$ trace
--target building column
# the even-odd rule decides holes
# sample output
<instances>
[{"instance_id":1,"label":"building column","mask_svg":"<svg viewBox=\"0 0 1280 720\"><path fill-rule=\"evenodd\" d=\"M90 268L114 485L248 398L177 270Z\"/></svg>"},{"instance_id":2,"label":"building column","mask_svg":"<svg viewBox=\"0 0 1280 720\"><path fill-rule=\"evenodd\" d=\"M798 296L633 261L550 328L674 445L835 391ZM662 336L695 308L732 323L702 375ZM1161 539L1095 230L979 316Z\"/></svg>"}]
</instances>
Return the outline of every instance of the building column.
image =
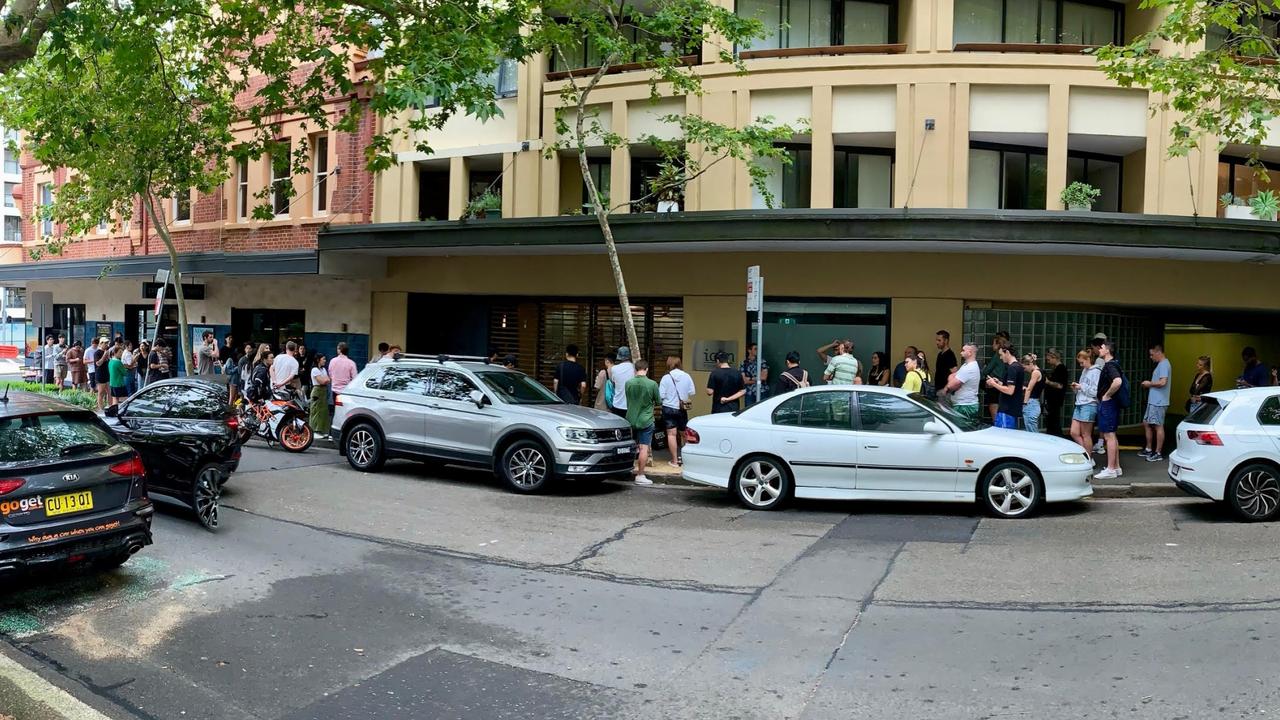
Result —
<instances>
[{"instance_id":1,"label":"building column","mask_svg":"<svg viewBox=\"0 0 1280 720\"><path fill-rule=\"evenodd\" d=\"M469 195L469 159L461 156L449 158L449 195L448 200L449 220L457 220L461 218L465 211L470 200Z\"/></svg>"},{"instance_id":2,"label":"building column","mask_svg":"<svg viewBox=\"0 0 1280 720\"><path fill-rule=\"evenodd\" d=\"M832 88L828 86L815 86L812 91L811 110L811 149L810 208L832 208L834 201L834 144L832 130L833 123L832 110Z\"/></svg>"},{"instance_id":3,"label":"building column","mask_svg":"<svg viewBox=\"0 0 1280 720\"><path fill-rule=\"evenodd\" d=\"M952 116L954 127L950 129L953 151L950 196L951 208L968 208L968 179L970 135L969 125L970 113L970 85L966 83L957 83L953 87L955 111Z\"/></svg>"},{"instance_id":4,"label":"building column","mask_svg":"<svg viewBox=\"0 0 1280 720\"><path fill-rule=\"evenodd\" d=\"M1048 210L1063 210L1060 196L1067 184L1067 162L1069 138L1069 84L1056 84L1049 87L1046 174L1046 192L1045 205Z\"/></svg>"},{"instance_id":5,"label":"building column","mask_svg":"<svg viewBox=\"0 0 1280 720\"><path fill-rule=\"evenodd\" d=\"M419 220L419 175L416 163L410 162L401 162L399 169L400 178L399 207L398 212L388 214L387 220L394 222L410 222Z\"/></svg>"},{"instance_id":6,"label":"building column","mask_svg":"<svg viewBox=\"0 0 1280 720\"><path fill-rule=\"evenodd\" d=\"M561 159L559 153L555 152L548 157L539 152L541 183L539 195L540 201L539 209L542 217L552 217L560 215L560 169ZM556 131L555 110L551 108L544 108L543 113L543 123L544 141L549 147L559 141Z\"/></svg>"},{"instance_id":7,"label":"building column","mask_svg":"<svg viewBox=\"0 0 1280 720\"><path fill-rule=\"evenodd\" d=\"M753 202L752 187L749 174L744 163L736 162L738 171L735 176L733 185L734 191L734 209L751 209ZM740 129L752 124L750 91L746 89L738 89L734 95L734 127Z\"/></svg>"},{"instance_id":8,"label":"building column","mask_svg":"<svg viewBox=\"0 0 1280 720\"><path fill-rule=\"evenodd\" d=\"M371 310L370 347L376 347L377 343L384 342L405 347L407 338L408 311L407 304L408 292L376 291L372 293Z\"/></svg>"},{"instance_id":9,"label":"building column","mask_svg":"<svg viewBox=\"0 0 1280 720\"><path fill-rule=\"evenodd\" d=\"M611 150L611 173L610 202L615 208L631 199L631 160L629 143ZM611 115L611 131L629 141L628 114L628 102L624 100L616 100L612 102ZM614 212L621 213L629 213L631 208L627 205L623 205Z\"/></svg>"},{"instance_id":10,"label":"building column","mask_svg":"<svg viewBox=\"0 0 1280 720\"><path fill-rule=\"evenodd\" d=\"M502 177L501 188L502 210L503 217L514 217L515 213L516 194L515 189L517 184L518 174L515 159L516 153L502 153Z\"/></svg>"}]
</instances>

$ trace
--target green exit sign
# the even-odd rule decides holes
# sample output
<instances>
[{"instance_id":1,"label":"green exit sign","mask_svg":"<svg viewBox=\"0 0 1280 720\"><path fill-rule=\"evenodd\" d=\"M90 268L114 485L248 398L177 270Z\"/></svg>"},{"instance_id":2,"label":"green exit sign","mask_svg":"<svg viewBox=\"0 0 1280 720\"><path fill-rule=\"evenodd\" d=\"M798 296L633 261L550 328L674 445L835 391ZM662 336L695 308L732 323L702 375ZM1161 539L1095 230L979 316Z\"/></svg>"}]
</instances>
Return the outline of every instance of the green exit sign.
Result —
<instances>
[{"instance_id":1,"label":"green exit sign","mask_svg":"<svg viewBox=\"0 0 1280 720\"><path fill-rule=\"evenodd\" d=\"M786 317L781 319L781 323L779 324L786 325L796 325L796 318Z\"/></svg>"}]
</instances>

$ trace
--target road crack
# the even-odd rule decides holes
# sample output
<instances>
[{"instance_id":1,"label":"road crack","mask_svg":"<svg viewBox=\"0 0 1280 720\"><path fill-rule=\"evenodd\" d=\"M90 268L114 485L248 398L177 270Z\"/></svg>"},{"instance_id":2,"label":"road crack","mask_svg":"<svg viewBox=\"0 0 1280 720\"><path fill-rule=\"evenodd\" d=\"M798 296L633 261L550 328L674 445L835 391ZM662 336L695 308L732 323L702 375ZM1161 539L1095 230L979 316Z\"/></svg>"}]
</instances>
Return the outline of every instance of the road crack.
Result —
<instances>
[{"instance_id":1,"label":"road crack","mask_svg":"<svg viewBox=\"0 0 1280 720\"><path fill-rule=\"evenodd\" d=\"M569 569L578 568L587 561L596 558L607 546L620 541L630 532L658 520L675 515L686 512L692 508L684 508L659 514L638 520L625 526L610 536L588 546L574 559L557 566Z\"/></svg>"}]
</instances>

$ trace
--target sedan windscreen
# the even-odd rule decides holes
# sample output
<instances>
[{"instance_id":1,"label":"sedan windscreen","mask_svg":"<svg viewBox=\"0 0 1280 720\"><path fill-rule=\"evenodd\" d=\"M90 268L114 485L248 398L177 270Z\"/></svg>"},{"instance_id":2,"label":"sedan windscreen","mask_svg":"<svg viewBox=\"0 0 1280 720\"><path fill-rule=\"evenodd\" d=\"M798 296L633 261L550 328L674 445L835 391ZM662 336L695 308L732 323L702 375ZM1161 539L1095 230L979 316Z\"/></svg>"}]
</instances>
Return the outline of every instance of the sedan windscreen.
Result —
<instances>
[{"instance_id":1,"label":"sedan windscreen","mask_svg":"<svg viewBox=\"0 0 1280 720\"><path fill-rule=\"evenodd\" d=\"M0 467L9 467L37 462L57 460L98 451L115 445L117 441L93 416L83 413L58 413L52 414L22 416L0 419Z\"/></svg>"}]
</instances>

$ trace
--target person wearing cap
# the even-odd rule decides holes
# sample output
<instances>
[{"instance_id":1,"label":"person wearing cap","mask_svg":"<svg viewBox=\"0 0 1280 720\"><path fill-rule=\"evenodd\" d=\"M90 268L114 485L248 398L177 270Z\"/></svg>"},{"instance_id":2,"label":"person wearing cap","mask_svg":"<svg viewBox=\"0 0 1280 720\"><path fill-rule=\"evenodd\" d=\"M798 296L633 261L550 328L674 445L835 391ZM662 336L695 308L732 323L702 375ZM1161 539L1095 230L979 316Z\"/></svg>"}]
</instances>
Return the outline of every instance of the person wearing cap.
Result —
<instances>
[{"instance_id":1,"label":"person wearing cap","mask_svg":"<svg viewBox=\"0 0 1280 720\"><path fill-rule=\"evenodd\" d=\"M610 370L610 376L614 389L611 411L616 415L625 419L627 415L627 400L625 390L626 385L636 374L630 348L626 346L620 346L616 352L617 360Z\"/></svg>"}]
</instances>

